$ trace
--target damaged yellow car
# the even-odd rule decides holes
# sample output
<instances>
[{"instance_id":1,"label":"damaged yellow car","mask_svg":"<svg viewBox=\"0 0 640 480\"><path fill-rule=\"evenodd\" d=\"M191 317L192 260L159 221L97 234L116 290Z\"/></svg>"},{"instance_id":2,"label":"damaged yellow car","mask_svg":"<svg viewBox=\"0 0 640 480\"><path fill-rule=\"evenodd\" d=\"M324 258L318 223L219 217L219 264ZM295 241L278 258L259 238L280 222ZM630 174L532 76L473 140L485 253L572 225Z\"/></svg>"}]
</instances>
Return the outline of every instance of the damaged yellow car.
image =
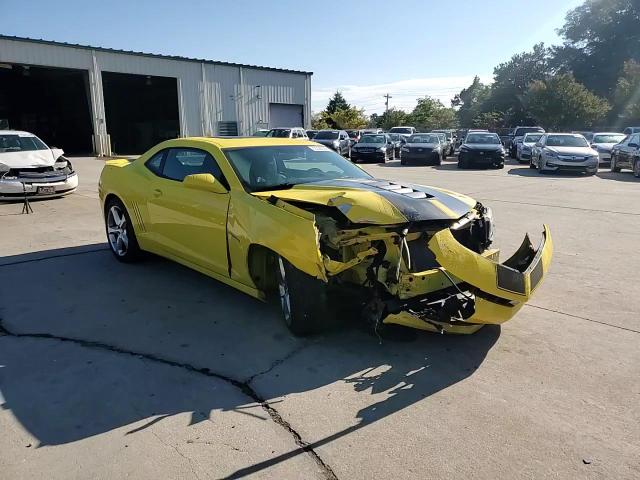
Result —
<instances>
[{"instance_id":1,"label":"damaged yellow car","mask_svg":"<svg viewBox=\"0 0 640 480\"><path fill-rule=\"evenodd\" d=\"M127 159L108 160L101 174L99 188L109 246L118 261L134 261L142 251L153 252L199 271L264 301L270 292L278 293L284 319L293 334L312 334L338 319L335 306L354 306L374 328L393 323L440 333L473 333L485 324L500 324L512 318L542 283L552 258L552 239L545 225L540 245L535 249L528 237L513 256L500 264L498 250L491 248L495 228L491 209L466 196L438 188L376 179L327 147L308 141L273 138L184 138L162 142L131 163Z\"/></svg>"}]
</instances>

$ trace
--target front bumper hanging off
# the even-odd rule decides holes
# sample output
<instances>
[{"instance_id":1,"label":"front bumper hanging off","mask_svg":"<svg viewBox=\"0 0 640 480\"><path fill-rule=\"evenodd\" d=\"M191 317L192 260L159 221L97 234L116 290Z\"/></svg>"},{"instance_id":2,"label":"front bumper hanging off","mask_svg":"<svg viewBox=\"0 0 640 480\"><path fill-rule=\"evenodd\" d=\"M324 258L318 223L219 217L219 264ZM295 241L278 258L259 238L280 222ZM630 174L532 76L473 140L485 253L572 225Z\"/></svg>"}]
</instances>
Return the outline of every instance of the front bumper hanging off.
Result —
<instances>
[{"instance_id":1,"label":"front bumper hanging off","mask_svg":"<svg viewBox=\"0 0 640 480\"><path fill-rule=\"evenodd\" d=\"M440 268L417 273L409 273L401 277L399 285L399 298L406 300L392 305L387 316L383 320L384 324L392 323L429 331L452 333L473 333L486 324L501 324L512 318L529 299L542 282L550 264L553 252L553 244L549 228L545 224L541 244L535 249L527 235L517 252L502 264L498 262L499 250L489 250L482 254L469 250L457 241L449 228L438 232L428 241L428 247L434 254ZM440 309L434 309L434 301L429 301L427 292L433 292L438 286L454 291L445 298L436 301ZM452 315L442 316L442 310ZM432 315L437 311L440 315Z\"/></svg>"}]
</instances>

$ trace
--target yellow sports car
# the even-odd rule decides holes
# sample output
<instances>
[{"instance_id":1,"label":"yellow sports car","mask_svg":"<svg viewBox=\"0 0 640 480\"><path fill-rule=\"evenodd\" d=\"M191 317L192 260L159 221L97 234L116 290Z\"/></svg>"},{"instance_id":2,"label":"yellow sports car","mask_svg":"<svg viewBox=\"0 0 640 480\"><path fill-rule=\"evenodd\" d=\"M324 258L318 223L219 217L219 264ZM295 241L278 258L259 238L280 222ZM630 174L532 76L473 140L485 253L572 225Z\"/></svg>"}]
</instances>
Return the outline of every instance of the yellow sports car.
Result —
<instances>
[{"instance_id":1,"label":"yellow sports car","mask_svg":"<svg viewBox=\"0 0 640 480\"><path fill-rule=\"evenodd\" d=\"M107 161L98 183L108 242L116 259L126 262L137 259L141 251L152 252L186 265L264 301L271 292L279 294L284 320L294 334L312 334L338 319L337 306L355 307L374 328L393 323L435 332L473 333L484 324L500 324L511 318L538 288L549 267L552 255L552 240L546 225L539 248L534 248L527 236L514 256L499 264L499 251L490 247L494 236L492 210L464 195L432 187L376 179L328 148L310 141L255 137L251 138L181 138L160 143L133 162L123 159Z\"/></svg>"}]
</instances>

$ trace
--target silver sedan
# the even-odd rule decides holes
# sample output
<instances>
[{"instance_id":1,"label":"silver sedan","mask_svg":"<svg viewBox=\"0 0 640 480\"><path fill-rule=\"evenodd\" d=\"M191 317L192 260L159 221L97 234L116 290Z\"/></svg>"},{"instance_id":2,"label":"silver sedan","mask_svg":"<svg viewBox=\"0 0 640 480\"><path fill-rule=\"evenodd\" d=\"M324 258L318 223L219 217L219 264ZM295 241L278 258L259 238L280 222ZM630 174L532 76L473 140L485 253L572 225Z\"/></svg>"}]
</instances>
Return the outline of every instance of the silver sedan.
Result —
<instances>
[{"instance_id":1,"label":"silver sedan","mask_svg":"<svg viewBox=\"0 0 640 480\"><path fill-rule=\"evenodd\" d=\"M548 171L557 171L562 170L579 172L591 175L595 174L598 169L599 159L598 152L592 148L584 137L579 134L555 133L545 133L534 146L530 163L530 168L537 168L540 173Z\"/></svg>"}]
</instances>

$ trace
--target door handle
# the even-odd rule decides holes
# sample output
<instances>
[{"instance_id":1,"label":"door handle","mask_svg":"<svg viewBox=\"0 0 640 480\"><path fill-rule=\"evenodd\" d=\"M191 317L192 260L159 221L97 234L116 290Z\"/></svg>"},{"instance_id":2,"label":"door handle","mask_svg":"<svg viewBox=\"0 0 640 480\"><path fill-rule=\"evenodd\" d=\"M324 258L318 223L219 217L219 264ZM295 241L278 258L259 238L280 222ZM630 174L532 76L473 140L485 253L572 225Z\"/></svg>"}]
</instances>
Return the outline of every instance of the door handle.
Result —
<instances>
[{"instance_id":1,"label":"door handle","mask_svg":"<svg viewBox=\"0 0 640 480\"><path fill-rule=\"evenodd\" d=\"M159 189L154 189L153 192L154 197L157 197L155 198L162 196L162 191Z\"/></svg>"}]
</instances>

